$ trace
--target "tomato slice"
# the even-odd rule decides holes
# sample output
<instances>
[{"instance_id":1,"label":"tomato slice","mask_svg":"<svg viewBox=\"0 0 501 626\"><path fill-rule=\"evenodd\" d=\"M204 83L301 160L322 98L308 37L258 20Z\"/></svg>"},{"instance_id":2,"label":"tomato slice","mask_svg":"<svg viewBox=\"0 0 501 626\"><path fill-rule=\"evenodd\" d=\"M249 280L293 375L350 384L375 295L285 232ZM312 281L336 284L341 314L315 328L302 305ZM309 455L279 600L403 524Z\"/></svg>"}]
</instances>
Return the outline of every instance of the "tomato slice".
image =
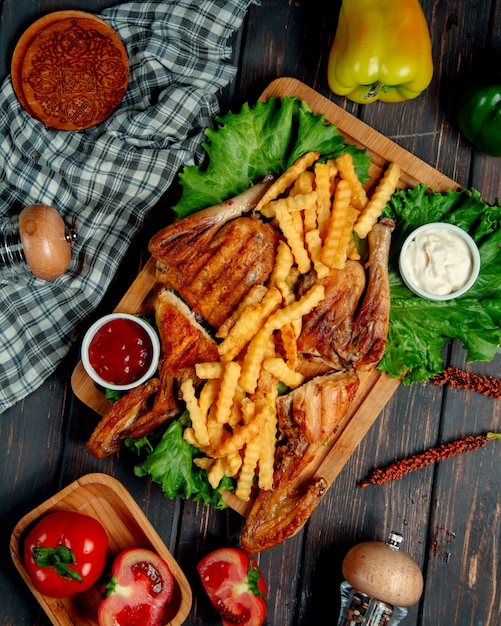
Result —
<instances>
[{"instance_id":1,"label":"tomato slice","mask_svg":"<svg viewBox=\"0 0 501 626\"><path fill-rule=\"evenodd\" d=\"M98 613L98 619L100 626L156 626L161 623L165 605L171 600L174 583L174 578L167 564L157 553L143 548L133 548L121 552L116 558L112 567L112 578L106 589L107 597L101 602Z\"/></svg>"},{"instance_id":2,"label":"tomato slice","mask_svg":"<svg viewBox=\"0 0 501 626\"><path fill-rule=\"evenodd\" d=\"M213 605L220 615L222 619L223 626L238 624L245 626L262 626L266 615L266 584L263 576L254 558L245 551L239 548L221 548L210 553L199 562L197 569L206 592Z\"/></svg>"}]
</instances>

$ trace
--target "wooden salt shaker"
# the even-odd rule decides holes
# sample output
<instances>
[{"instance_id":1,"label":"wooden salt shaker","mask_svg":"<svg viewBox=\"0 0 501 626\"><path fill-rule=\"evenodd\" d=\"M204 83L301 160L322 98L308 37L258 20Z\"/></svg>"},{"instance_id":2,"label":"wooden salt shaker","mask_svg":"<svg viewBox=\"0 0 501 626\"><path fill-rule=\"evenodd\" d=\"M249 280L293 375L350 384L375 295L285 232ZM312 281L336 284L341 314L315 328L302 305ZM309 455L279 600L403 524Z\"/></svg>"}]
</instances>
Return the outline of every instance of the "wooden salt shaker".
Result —
<instances>
[{"instance_id":1,"label":"wooden salt shaker","mask_svg":"<svg viewBox=\"0 0 501 626\"><path fill-rule=\"evenodd\" d=\"M28 266L35 277L44 280L54 280L66 272L71 262L72 245L76 238L76 232L68 228L59 213L53 208L44 204L36 204L27 207L16 217L6 221L0 225L0 264L11 269Z\"/></svg>"}]
</instances>

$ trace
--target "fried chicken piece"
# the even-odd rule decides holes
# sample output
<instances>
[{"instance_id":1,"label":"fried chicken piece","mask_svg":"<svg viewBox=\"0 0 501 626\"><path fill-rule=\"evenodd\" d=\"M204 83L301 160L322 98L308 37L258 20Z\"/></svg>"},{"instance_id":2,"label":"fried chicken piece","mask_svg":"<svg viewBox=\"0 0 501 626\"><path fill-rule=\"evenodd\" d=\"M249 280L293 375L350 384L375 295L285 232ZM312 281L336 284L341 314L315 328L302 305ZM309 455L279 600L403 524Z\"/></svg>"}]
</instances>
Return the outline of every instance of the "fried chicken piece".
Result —
<instances>
[{"instance_id":1,"label":"fried chicken piece","mask_svg":"<svg viewBox=\"0 0 501 626\"><path fill-rule=\"evenodd\" d=\"M89 451L98 458L103 458L117 452L123 445L123 432L130 428L137 419L151 410L152 399L160 388L160 378L152 378L141 385L131 390L114 403L104 415L94 430L87 444Z\"/></svg>"},{"instance_id":2,"label":"fried chicken piece","mask_svg":"<svg viewBox=\"0 0 501 626\"><path fill-rule=\"evenodd\" d=\"M178 414L180 409L176 396L174 387L175 383L174 378L163 371L160 378L153 378L128 392L115 402L103 416L93 432L87 444L89 451L98 458L104 458L118 452L124 445L126 439L142 437L152 432L161 425Z\"/></svg>"},{"instance_id":3,"label":"fried chicken piece","mask_svg":"<svg viewBox=\"0 0 501 626\"><path fill-rule=\"evenodd\" d=\"M297 533L307 521L327 490L327 483L322 477L315 478L303 484L296 484L301 472L310 464L319 448L330 438L349 408L359 386L358 376L353 369L316 377L279 399L277 403L278 418L281 440L277 449L277 456L272 489L259 492L246 519L241 536L242 547L251 552L259 552L272 547Z\"/></svg>"},{"instance_id":4,"label":"fried chicken piece","mask_svg":"<svg viewBox=\"0 0 501 626\"><path fill-rule=\"evenodd\" d=\"M344 270L332 270L330 275L320 280L313 273L309 273L304 279L300 287L299 295L311 287L313 282L321 282L325 287L326 297L314 310L304 317L302 331L298 341L298 348L303 354L320 359L338 371L351 366L361 370L369 370L376 366L382 358L386 346L390 309L390 292L388 276L388 263L391 239L391 234L396 225L390 218L382 218L371 230L368 236L369 252L368 267L368 280L363 265L357 261L347 261Z\"/></svg>"},{"instance_id":5,"label":"fried chicken piece","mask_svg":"<svg viewBox=\"0 0 501 626\"><path fill-rule=\"evenodd\" d=\"M211 208L193 214L163 229L150 240L149 250L157 262L157 279L173 288L190 307L216 328L229 316L253 285L264 283L272 271L277 244L277 234L274 228L254 216L237 217L254 206L269 184L262 182L236 198Z\"/></svg>"},{"instance_id":6,"label":"fried chicken piece","mask_svg":"<svg viewBox=\"0 0 501 626\"><path fill-rule=\"evenodd\" d=\"M323 477L313 480L300 489L294 489L285 474L283 481L277 483L272 490L260 492L246 520L241 536L241 544L244 549L252 553L260 552L274 547L299 532L307 521L329 487Z\"/></svg>"},{"instance_id":7,"label":"fried chicken piece","mask_svg":"<svg viewBox=\"0 0 501 626\"><path fill-rule=\"evenodd\" d=\"M195 363L215 361L219 360L219 354L216 342L197 320L190 308L175 294L167 288L162 288L157 295L154 306L155 319L161 342L161 348L160 367L162 371L175 377L182 378L186 375L195 378Z\"/></svg>"},{"instance_id":8,"label":"fried chicken piece","mask_svg":"<svg viewBox=\"0 0 501 626\"><path fill-rule=\"evenodd\" d=\"M363 265L357 261L347 260L344 270L331 269L331 274L319 280L314 272L309 273L301 283L298 298L311 287L314 282L320 282L325 288L325 298L310 313L303 317L302 330L297 342L298 348L301 352L320 358L334 369L339 370L344 369L351 346L354 317L361 296L366 286L366 275Z\"/></svg>"},{"instance_id":9,"label":"fried chicken piece","mask_svg":"<svg viewBox=\"0 0 501 626\"><path fill-rule=\"evenodd\" d=\"M330 439L340 421L345 414L359 386L359 378L353 370L349 370L317 377L308 381L284 397L278 399L277 408L279 415L284 412L287 405L288 396L290 396L289 416L292 416L293 423L297 424L299 431L309 444L323 444ZM281 419L282 424L286 422L287 417Z\"/></svg>"},{"instance_id":10,"label":"fried chicken piece","mask_svg":"<svg viewBox=\"0 0 501 626\"><path fill-rule=\"evenodd\" d=\"M367 290L354 321L350 357L354 367L361 370L369 370L376 366L382 358L386 346L389 322L390 308L390 291L388 273L388 264L391 240L391 234L395 227L395 222L389 218L383 218L373 226L368 235L369 251L369 259L367 263L369 274Z\"/></svg>"},{"instance_id":11,"label":"fried chicken piece","mask_svg":"<svg viewBox=\"0 0 501 626\"><path fill-rule=\"evenodd\" d=\"M130 438L140 438L151 433L166 422L178 415L180 411L180 406L177 399L176 381L174 377L170 375L168 371L162 370L160 376L160 386L154 397L151 411L137 417L135 421L122 431L121 437L123 441Z\"/></svg>"}]
</instances>

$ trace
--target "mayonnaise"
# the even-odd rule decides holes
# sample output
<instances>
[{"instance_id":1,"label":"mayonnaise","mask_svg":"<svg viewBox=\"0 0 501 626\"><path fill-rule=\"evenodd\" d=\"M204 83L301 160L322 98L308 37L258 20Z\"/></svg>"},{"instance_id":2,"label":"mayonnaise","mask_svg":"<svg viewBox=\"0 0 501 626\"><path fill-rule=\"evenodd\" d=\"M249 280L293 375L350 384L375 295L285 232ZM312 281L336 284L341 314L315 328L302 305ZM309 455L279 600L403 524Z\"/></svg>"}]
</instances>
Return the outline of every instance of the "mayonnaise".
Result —
<instances>
[{"instance_id":1,"label":"mayonnaise","mask_svg":"<svg viewBox=\"0 0 501 626\"><path fill-rule=\"evenodd\" d=\"M433 295L446 295L454 292L461 288L468 280L472 271L472 257L468 245L460 236L445 230L438 229L433 231L429 230L417 234L409 245L404 262L409 277L419 288Z\"/></svg>"}]
</instances>

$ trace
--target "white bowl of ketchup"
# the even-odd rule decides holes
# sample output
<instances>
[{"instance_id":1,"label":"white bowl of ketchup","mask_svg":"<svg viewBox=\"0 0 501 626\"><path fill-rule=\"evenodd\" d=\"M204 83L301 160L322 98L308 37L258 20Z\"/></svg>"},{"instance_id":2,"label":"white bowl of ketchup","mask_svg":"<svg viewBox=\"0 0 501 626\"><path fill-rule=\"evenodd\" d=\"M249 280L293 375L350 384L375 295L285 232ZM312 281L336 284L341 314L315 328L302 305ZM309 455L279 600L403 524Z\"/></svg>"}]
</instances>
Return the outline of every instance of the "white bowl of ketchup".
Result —
<instances>
[{"instance_id":1,"label":"white bowl of ketchup","mask_svg":"<svg viewBox=\"0 0 501 626\"><path fill-rule=\"evenodd\" d=\"M154 375L157 369L160 355L160 343L158 335L153 327L144 319L134 315L122 313L112 313L97 320L88 330L83 338L81 351L82 365L87 373L97 385L110 390L126 391L138 386L145 382Z\"/></svg>"}]
</instances>

